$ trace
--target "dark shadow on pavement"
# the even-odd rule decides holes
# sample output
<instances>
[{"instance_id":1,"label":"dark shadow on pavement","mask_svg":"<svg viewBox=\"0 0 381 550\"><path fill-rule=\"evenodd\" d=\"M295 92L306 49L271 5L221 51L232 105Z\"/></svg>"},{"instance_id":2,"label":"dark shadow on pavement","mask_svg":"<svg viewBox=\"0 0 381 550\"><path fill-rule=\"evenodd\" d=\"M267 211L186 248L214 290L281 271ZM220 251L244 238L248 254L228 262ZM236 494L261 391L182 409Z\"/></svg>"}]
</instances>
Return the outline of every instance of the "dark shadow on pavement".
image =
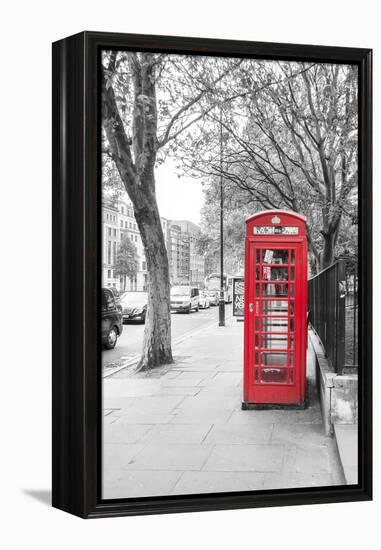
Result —
<instances>
[{"instance_id":1,"label":"dark shadow on pavement","mask_svg":"<svg viewBox=\"0 0 381 550\"><path fill-rule=\"evenodd\" d=\"M47 489L24 489L23 492L26 496L27 495L44 504L44 505L51 506L51 490Z\"/></svg>"}]
</instances>

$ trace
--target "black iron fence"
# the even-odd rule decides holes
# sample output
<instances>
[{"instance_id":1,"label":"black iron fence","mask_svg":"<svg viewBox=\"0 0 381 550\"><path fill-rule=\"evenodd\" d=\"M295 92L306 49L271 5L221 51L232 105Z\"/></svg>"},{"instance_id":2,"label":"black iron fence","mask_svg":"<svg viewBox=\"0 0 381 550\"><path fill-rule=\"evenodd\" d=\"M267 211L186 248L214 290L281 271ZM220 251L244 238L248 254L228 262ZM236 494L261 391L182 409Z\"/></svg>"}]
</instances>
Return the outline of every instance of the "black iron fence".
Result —
<instances>
[{"instance_id":1,"label":"black iron fence","mask_svg":"<svg viewBox=\"0 0 381 550\"><path fill-rule=\"evenodd\" d=\"M357 262L350 260L340 260L308 280L308 299L309 321L322 342L327 357L335 371L340 374L345 373L356 372L358 367L358 285Z\"/></svg>"}]
</instances>

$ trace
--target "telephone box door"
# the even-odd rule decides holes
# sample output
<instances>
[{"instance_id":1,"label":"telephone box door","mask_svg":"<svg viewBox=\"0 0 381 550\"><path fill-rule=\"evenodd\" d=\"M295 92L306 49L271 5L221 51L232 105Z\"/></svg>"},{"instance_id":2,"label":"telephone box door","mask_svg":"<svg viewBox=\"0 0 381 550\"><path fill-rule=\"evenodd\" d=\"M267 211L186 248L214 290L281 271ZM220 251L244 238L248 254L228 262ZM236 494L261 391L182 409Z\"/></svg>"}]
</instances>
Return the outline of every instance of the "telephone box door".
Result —
<instances>
[{"instance_id":1,"label":"telephone box door","mask_svg":"<svg viewBox=\"0 0 381 550\"><path fill-rule=\"evenodd\" d=\"M306 264L307 258L306 241L302 226L296 225L295 220L291 219L292 213L280 213L276 216L272 215L270 220L281 220L282 226L272 224L253 227L277 227L278 232L249 230L246 245L245 300L245 360L244 403L276 405L303 405L305 398L306 336L306 311L307 283ZM267 216L265 220L257 219L257 223L269 223ZM283 231L279 227L295 228L291 231Z\"/></svg>"}]
</instances>

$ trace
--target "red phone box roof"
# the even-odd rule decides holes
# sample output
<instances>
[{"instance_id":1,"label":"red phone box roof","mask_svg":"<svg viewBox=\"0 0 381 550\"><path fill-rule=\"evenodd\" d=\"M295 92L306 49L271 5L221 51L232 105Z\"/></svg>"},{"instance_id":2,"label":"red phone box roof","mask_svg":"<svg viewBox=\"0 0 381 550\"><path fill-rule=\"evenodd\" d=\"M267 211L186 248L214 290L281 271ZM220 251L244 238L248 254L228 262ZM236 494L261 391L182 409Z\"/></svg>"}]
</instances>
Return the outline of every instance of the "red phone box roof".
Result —
<instances>
[{"instance_id":1,"label":"red phone box roof","mask_svg":"<svg viewBox=\"0 0 381 550\"><path fill-rule=\"evenodd\" d=\"M306 217L295 212L283 210L266 210L254 214L246 219L247 229L247 236L260 235L268 235L297 236L305 236Z\"/></svg>"}]
</instances>

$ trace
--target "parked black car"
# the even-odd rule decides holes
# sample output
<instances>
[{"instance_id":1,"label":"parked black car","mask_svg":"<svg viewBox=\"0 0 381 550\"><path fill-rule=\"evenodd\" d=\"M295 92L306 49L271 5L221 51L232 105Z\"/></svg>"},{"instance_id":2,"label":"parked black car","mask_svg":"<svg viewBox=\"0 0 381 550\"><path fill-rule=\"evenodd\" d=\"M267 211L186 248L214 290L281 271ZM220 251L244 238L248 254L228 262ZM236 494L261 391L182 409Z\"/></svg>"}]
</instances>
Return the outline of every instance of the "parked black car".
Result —
<instances>
[{"instance_id":1,"label":"parked black car","mask_svg":"<svg viewBox=\"0 0 381 550\"><path fill-rule=\"evenodd\" d=\"M122 313L121 296L118 290L114 287L110 287L107 289L111 290L114 296L116 305L118 310Z\"/></svg>"},{"instance_id":2,"label":"parked black car","mask_svg":"<svg viewBox=\"0 0 381 550\"><path fill-rule=\"evenodd\" d=\"M114 293L109 289L103 287L102 292L101 321L101 331L102 343L106 349L112 349L115 347L118 337L122 334L123 328L122 315L115 300Z\"/></svg>"}]
</instances>

